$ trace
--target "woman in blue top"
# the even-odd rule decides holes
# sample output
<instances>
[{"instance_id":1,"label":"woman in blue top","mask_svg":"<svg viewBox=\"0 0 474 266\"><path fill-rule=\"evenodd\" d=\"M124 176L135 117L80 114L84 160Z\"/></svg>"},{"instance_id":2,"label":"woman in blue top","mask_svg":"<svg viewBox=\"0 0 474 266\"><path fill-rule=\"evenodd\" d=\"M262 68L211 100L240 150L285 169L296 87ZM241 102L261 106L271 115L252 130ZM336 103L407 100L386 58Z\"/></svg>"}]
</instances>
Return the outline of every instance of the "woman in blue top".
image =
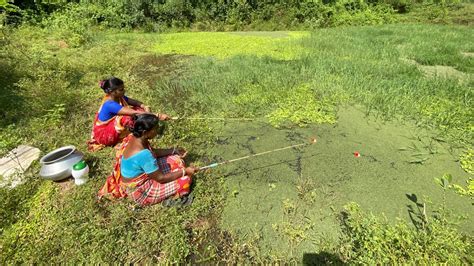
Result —
<instances>
[{"instance_id":1,"label":"woman in blue top","mask_svg":"<svg viewBox=\"0 0 474 266\"><path fill-rule=\"evenodd\" d=\"M147 113L151 112L150 107L137 100L125 96L124 82L121 79L113 77L99 82L99 86L106 94L96 115L91 135L91 139L88 143L88 149L91 151L95 151L100 149L105 146L113 146L122 140L129 132L128 128L133 127L133 122L131 116L135 114ZM157 114L161 120L167 120L171 117L165 114Z\"/></svg>"},{"instance_id":2,"label":"woman in blue top","mask_svg":"<svg viewBox=\"0 0 474 266\"><path fill-rule=\"evenodd\" d=\"M162 136L164 129L164 122L159 121L158 117L152 114L141 114L136 116L133 132L123 140L122 145L116 155L116 162L113 173L108 178L106 183L99 192L99 197L109 194L117 198L129 196L138 204L142 206L150 205L158 203L171 196L178 197L184 196L190 192L191 176L200 169L195 167L185 167L184 162L182 159L186 154L185 150L181 148L175 149L153 149L150 145L149 140L157 136Z\"/></svg>"}]
</instances>

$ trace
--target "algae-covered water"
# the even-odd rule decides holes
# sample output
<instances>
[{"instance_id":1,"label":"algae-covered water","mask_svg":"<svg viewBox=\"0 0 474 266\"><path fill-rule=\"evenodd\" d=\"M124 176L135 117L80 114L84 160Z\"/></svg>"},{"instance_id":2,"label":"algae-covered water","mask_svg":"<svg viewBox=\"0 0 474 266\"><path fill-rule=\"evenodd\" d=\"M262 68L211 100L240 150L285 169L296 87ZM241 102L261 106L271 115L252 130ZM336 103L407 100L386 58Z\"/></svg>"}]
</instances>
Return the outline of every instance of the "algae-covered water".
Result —
<instances>
[{"instance_id":1,"label":"algae-covered water","mask_svg":"<svg viewBox=\"0 0 474 266\"><path fill-rule=\"evenodd\" d=\"M342 206L351 201L359 203L363 209L384 215L392 222L397 217L409 220L408 205L414 205L409 196L421 203L431 200L432 204L427 205L428 211L432 211L442 203L443 191L434 181L434 177L439 177L446 173L453 174L454 182L463 185L468 175L459 167L457 152L435 134L422 130L411 124L398 121L385 122L366 115L354 107L344 107L339 110L337 124L314 125L306 128L277 129L260 122L234 122L216 126L219 133L211 152L216 160L230 159L308 141L310 137L317 136L317 144L277 152L222 166L215 170L225 176L228 192L221 222L222 227L235 233L243 239L259 245L266 254L282 254L312 252L324 245L330 245L338 236L339 225L336 216L342 210ZM472 214L472 207L469 201L449 191L445 194L449 206L455 213ZM462 230L471 233L474 229L474 220L470 217L460 225ZM360 157L354 156L355 151L360 153Z\"/></svg>"}]
</instances>

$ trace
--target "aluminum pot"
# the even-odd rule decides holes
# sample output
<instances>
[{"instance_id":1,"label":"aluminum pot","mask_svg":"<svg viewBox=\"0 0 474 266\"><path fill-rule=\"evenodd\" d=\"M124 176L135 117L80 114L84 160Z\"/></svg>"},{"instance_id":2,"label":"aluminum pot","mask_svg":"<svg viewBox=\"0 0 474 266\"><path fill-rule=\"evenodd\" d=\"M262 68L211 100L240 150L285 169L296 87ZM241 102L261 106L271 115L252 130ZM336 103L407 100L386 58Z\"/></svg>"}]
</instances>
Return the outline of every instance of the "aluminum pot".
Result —
<instances>
[{"instance_id":1,"label":"aluminum pot","mask_svg":"<svg viewBox=\"0 0 474 266\"><path fill-rule=\"evenodd\" d=\"M40 176L46 179L56 181L64 179L71 176L72 166L83 159L83 155L80 151L76 150L75 146L72 145L59 148L47 154L40 159L40 163L42 166L40 170Z\"/></svg>"}]
</instances>

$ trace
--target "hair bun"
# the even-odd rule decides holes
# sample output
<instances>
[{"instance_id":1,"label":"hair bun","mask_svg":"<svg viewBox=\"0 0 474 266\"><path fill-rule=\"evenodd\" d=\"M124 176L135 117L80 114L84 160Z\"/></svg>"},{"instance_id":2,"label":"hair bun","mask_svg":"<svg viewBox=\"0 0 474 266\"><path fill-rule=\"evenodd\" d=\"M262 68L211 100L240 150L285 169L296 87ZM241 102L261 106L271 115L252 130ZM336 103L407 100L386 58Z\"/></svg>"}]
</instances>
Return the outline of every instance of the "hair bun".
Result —
<instances>
[{"instance_id":1,"label":"hair bun","mask_svg":"<svg viewBox=\"0 0 474 266\"><path fill-rule=\"evenodd\" d=\"M132 120L135 121L138 119L138 115L137 114L133 114L132 116Z\"/></svg>"},{"instance_id":2,"label":"hair bun","mask_svg":"<svg viewBox=\"0 0 474 266\"><path fill-rule=\"evenodd\" d=\"M158 124L160 129L158 133L161 135L164 128L164 126L161 126L160 122L154 114L144 113L142 114L133 115L134 123L133 131L132 132L135 137L142 137L146 132L151 130L155 128Z\"/></svg>"},{"instance_id":3,"label":"hair bun","mask_svg":"<svg viewBox=\"0 0 474 266\"><path fill-rule=\"evenodd\" d=\"M98 83L99 87L103 89L104 89L104 85L106 81L104 80L100 80Z\"/></svg>"},{"instance_id":4,"label":"hair bun","mask_svg":"<svg viewBox=\"0 0 474 266\"><path fill-rule=\"evenodd\" d=\"M132 132L135 137L141 137L143 135L144 129L139 125L135 125Z\"/></svg>"}]
</instances>

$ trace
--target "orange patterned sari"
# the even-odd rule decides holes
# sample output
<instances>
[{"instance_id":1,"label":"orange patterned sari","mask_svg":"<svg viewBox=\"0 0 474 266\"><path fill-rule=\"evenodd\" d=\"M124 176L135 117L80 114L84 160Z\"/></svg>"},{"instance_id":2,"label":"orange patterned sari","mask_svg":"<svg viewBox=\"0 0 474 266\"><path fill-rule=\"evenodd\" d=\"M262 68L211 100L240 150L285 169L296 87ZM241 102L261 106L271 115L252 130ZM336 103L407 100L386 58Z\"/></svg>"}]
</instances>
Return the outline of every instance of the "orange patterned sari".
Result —
<instances>
[{"instance_id":1,"label":"orange patterned sari","mask_svg":"<svg viewBox=\"0 0 474 266\"><path fill-rule=\"evenodd\" d=\"M151 178L145 173L133 178L124 178L121 176L120 167L123 153L133 135L129 134L123 141L116 154L114 168L112 174L107 178L106 182L98 193L99 199L105 196L112 198L123 198L128 196L134 200L138 205L143 206L155 204L160 202L171 196L178 197L183 196L189 193L192 180L189 176L184 176L168 183L161 183ZM164 157L157 158L157 164L160 170L165 174L169 172L181 171L185 166L183 161L178 155L172 155ZM148 148L153 154L153 150L150 145Z\"/></svg>"}]
</instances>

